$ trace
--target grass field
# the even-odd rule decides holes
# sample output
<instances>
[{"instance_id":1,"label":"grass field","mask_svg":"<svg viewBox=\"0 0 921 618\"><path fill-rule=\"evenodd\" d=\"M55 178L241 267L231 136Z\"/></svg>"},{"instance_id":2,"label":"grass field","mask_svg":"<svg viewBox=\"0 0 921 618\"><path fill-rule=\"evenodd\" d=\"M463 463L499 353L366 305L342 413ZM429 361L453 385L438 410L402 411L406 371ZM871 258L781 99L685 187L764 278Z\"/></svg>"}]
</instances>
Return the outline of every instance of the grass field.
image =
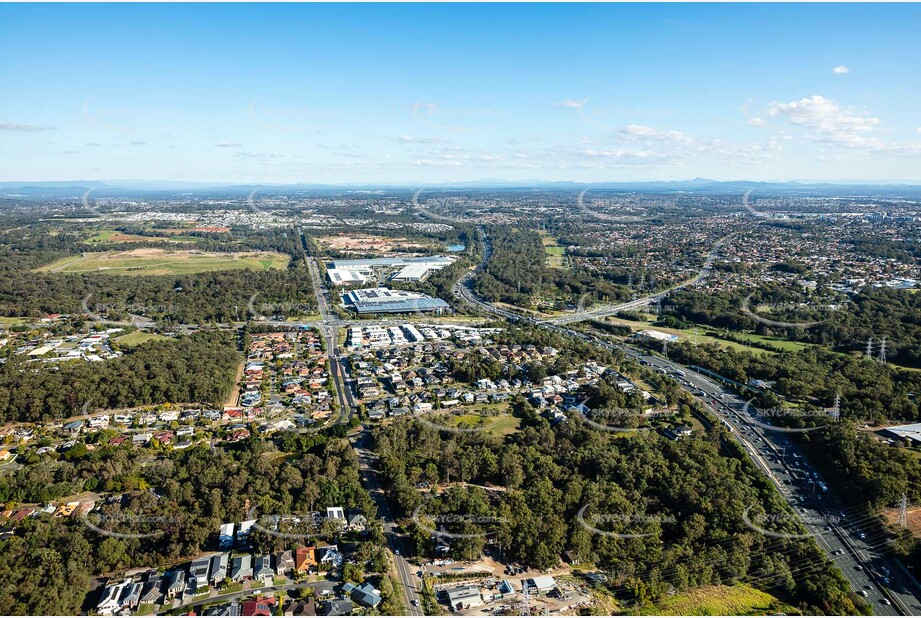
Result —
<instances>
[{"instance_id":1,"label":"grass field","mask_svg":"<svg viewBox=\"0 0 921 618\"><path fill-rule=\"evenodd\" d=\"M84 241L91 244L98 244L128 242L153 242L176 243L190 243L197 242L197 237L174 235L169 237L159 236L149 236L130 234L126 234L113 229L105 229L98 232Z\"/></svg>"},{"instance_id":2,"label":"grass field","mask_svg":"<svg viewBox=\"0 0 921 618\"><path fill-rule=\"evenodd\" d=\"M92 273L134 275L178 275L220 270L248 269L257 270L282 269L287 267L290 258L283 254L272 252L211 253L183 250L145 249L137 249L129 251L88 252L78 257L68 257L42 267L38 271L66 273Z\"/></svg>"},{"instance_id":3,"label":"grass field","mask_svg":"<svg viewBox=\"0 0 921 618\"><path fill-rule=\"evenodd\" d=\"M501 436L507 435L517 431L520 427L520 419L507 414L502 414L498 416L482 416L476 413L476 409L470 409L467 413L455 415L447 415L443 418L443 422L450 426L470 429L471 428L481 428L494 435ZM480 406L479 407L486 408L486 406Z\"/></svg>"},{"instance_id":4,"label":"grass field","mask_svg":"<svg viewBox=\"0 0 921 618\"><path fill-rule=\"evenodd\" d=\"M628 326L635 330L640 330L648 328L676 335L683 340L689 340L699 343L712 343L738 351L757 353L764 353L773 354L771 351L722 338L711 333L707 334L701 329L677 329L654 326L654 316L649 315L649 321L637 321L611 317L606 318L611 322ZM806 348L809 344L801 343L775 337L769 337L753 334L740 334L744 339L751 340L753 344L761 343L778 351L798 351Z\"/></svg>"},{"instance_id":5,"label":"grass field","mask_svg":"<svg viewBox=\"0 0 921 618\"><path fill-rule=\"evenodd\" d=\"M707 586L699 588L664 599L651 607L635 613L633 615L698 615L727 616L775 614L787 610L787 614L799 612L781 603L773 596L746 585L735 585L733 586Z\"/></svg>"},{"instance_id":6,"label":"grass field","mask_svg":"<svg viewBox=\"0 0 921 618\"><path fill-rule=\"evenodd\" d=\"M544 232L539 232L544 249L547 255L547 265L552 268L566 268L565 261L565 247L560 246L555 238Z\"/></svg>"},{"instance_id":7,"label":"grass field","mask_svg":"<svg viewBox=\"0 0 921 618\"><path fill-rule=\"evenodd\" d=\"M165 336L152 333L148 333L141 331L135 331L126 335L119 337L114 340L116 342L122 347L126 348L135 347L149 341L167 340L171 338Z\"/></svg>"}]
</instances>

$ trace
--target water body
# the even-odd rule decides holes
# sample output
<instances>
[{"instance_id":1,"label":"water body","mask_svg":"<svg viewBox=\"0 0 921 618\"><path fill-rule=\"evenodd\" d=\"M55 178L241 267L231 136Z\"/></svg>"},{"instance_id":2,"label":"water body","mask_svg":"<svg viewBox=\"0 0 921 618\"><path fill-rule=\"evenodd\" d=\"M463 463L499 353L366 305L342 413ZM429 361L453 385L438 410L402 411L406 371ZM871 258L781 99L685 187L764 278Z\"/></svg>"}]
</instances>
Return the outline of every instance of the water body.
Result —
<instances>
[{"instance_id":1,"label":"water body","mask_svg":"<svg viewBox=\"0 0 921 618\"><path fill-rule=\"evenodd\" d=\"M458 252L462 251L466 248L464 244L453 244L447 246L446 249L449 252Z\"/></svg>"}]
</instances>

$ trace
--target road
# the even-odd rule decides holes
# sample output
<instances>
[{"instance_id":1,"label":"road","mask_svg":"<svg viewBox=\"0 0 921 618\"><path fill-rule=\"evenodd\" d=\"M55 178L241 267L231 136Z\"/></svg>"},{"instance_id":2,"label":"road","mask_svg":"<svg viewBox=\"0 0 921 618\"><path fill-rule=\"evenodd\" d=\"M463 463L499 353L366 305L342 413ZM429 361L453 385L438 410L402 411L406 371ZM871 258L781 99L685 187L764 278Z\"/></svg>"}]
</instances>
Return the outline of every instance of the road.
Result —
<instances>
[{"instance_id":1,"label":"road","mask_svg":"<svg viewBox=\"0 0 921 618\"><path fill-rule=\"evenodd\" d=\"M734 232L723 237L716 241L709 251L699 272L692 278L685 281L666 290L618 305L602 307L594 310L548 319L548 323L558 325L567 324L614 315L622 311L626 311L654 304L673 292L688 287L695 286L706 278L712 269L713 262L724 244L732 237L741 232Z\"/></svg>"},{"instance_id":2,"label":"road","mask_svg":"<svg viewBox=\"0 0 921 618\"><path fill-rule=\"evenodd\" d=\"M384 533L395 565L400 585L403 591L406 610L411 615L423 615L420 595L420 583L414 575L412 566L406 561L402 541L393 528L393 518L374 466L376 459L373 453L366 448L370 435L364 430L356 440L354 445L358 458L363 485L375 501L382 521ZM306 236L300 231L305 260L309 268L321 318L318 328L326 339L326 347L330 370L340 411L339 423L347 423L356 412L357 407L351 387L347 359L338 349L338 331L344 324L335 314L330 312L330 297L315 260L307 254Z\"/></svg>"},{"instance_id":3,"label":"road","mask_svg":"<svg viewBox=\"0 0 921 618\"><path fill-rule=\"evenodd\" d=\"M269 592L307 588L319 589L325 586L332 590L339 582L324 580L290 583L282 585L240 590L235 592L217 595L203 599L190 600L172 604L168 607L162 606L158 615L166 615L176 609L205 604L214 604L232 601L256 595L264 595Z\"/></svg>"},{"instance_id":4,"label":"road","mask_svg":"<svg viewBox=\"0 0 921 618\"><path fill-rule=\"evenodd\" d=\"M855 591L867 601L876 615L921 615L920 593L886 553L885 539L873 538L867 525L872 519L850 511L831 490L821 491L824 482L786 433L764 427L770 423L759 416L756 410L732 392L704 374L658 356L654 356L626 345L617 345L551 321L543 321L496 307L480 299L471 289L472 271L460 279L453 288L454 294L480 310L517 322L526 322L586 341L609 350L622 352L635 360L674 377L716 417L728 428L757 466L771 481L793 510L799 515L809 533L843 573ZM712 249L700 273L685 286L705 277L719 248L731 235L721 239Z\"/></svg>"},{"instance_id":5,"label":"road","mask_svg":"<svg viewBox=\"0 0 921 618\"><path fill-rule=\"evenodd\" d=\"M423 615L421 596L421 582L415 573L414 567L406 559L402 538L396 533L393 523L393 519L387 498L376 471L377 456L369 449L370 443L370 434L365 430L356 440L356 447L363 484L377 504L378 514L382 520L384 533L396 567L397 572L403 588L406 608L410 615Z\"/></svg>"}]
</instances>

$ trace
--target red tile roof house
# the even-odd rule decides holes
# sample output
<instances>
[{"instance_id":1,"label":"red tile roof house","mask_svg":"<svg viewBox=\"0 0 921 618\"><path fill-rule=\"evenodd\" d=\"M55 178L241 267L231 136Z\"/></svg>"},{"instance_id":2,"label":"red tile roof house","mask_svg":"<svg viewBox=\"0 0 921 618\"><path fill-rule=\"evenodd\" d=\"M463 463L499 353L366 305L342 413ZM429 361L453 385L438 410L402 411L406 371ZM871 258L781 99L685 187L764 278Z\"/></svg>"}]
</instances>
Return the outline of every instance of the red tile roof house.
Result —
<instances>
[{"instance_id":1,"label":"red tile roof house","mask_svg":"<svg viewBox=\"0 0 921 618\"><path fill-rule=\"evenodd\" d=\"M242 616L271 616L273 607L276 599L268 597L256 597L256 599L244 601L242 605Z\"/></svg>"},{"instance_id":2,"label":"red tile roof house","mask_svg":"<svg viewBox=\"0 0 921 618\"><path fill-rule=\"evenodd\" d=\"M153 438L157 440L162 444L170 444L174 438L173 432L169 431L162 431L154 434Z\"/></svg>"}]
</instances>

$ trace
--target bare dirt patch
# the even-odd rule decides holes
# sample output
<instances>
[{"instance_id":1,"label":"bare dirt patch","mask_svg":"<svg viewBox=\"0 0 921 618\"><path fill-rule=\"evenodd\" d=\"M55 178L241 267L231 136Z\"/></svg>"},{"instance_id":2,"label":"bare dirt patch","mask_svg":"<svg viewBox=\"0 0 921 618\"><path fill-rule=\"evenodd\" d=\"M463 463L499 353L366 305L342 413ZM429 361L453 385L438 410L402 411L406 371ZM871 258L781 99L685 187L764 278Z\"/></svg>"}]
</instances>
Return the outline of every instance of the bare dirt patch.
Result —
<instances>
[{"instance_id":1,"label":"bare dirt patch","mask_svg":"<svg viewBox=\"0 0 921 618\"><path fill-rule=\"evenodd\" d=\"M349 252L372 253L382 253L391 252L399 248L424 248L428 245L410 241L405 238L382 237L359 234L350 235L344 234L322 237L318 239L330 250Z\"/></svg>"}]
</instances>

